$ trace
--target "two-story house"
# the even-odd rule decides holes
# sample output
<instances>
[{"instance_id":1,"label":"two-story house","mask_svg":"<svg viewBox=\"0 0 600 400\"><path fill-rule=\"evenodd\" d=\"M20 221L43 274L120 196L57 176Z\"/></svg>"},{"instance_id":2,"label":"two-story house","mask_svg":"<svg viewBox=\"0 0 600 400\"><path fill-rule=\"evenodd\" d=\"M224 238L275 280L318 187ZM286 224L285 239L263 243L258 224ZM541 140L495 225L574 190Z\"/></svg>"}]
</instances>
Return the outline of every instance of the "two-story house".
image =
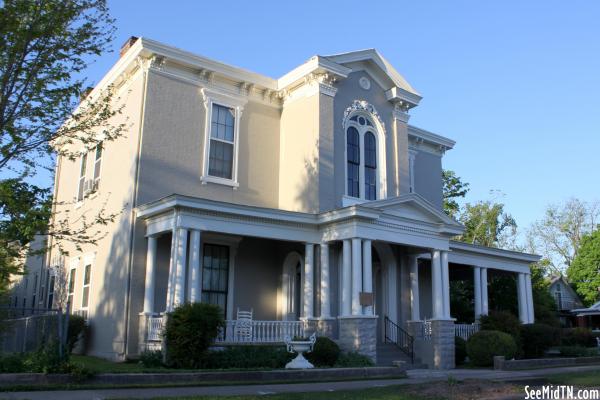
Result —
<instances>
[{"instance_id":1,"label":"two-story house","mask_svg":"<svg viewBox=\"0 0 600 400\"><path fill-rule=\"evenodd\" d=\"M50 256L53 264L62 263L70 277L69 294L74 310L84 310L93 329L90 354L120 359L160 345L161 316L181 303L201 301L220 305L228 322L219 343L237 343L235 324L238 310L253 311L252 342L278 342L288 334L314 332L334 338L344 350L356 350L375 359L378 343L392 340L403 348L408 337L421 341L421 359L438 368L454 366L454 322L449 300L449 268L469 268L475 283L475 315L488 313L488 270L501 270L517 277L520 318L525 323L534 321L529 263L539 260L537 256L451 241L464 228L442 211L442 158L455 141L408 124L411 109L419 104L421 96L375 49L326 56L314 56L278 80L219 62L144 38L133 38L123 47L120 59L90 94L92 98L110 85L117 91L122 112L116 119L128 125L126 136L83 150L79 160L58 159L55 198L69 208L71 219L100 210L123 210L115 222L107 226L106 235L97 245L78 251L71 247L68 257Z\"/></svg>"}]
</instances>

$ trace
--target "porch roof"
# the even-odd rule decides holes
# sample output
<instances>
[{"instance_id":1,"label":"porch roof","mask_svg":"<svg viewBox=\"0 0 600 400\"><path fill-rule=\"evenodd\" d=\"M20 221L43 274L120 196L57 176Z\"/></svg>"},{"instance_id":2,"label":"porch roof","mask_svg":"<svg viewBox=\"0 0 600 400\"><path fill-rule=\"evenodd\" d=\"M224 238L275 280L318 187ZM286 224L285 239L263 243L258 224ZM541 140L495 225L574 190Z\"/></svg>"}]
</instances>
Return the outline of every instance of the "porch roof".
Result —
<instances>
[{"instance_id":1,"label":"porch roof","mask_svg":"<svg viewBox=\"0 0 600 400\"><path fill-rule=\"evenodd\" d=\"M175 225L188 228L229 233L228 229L237 234L284 240L301 241L316 243L357 237L432 248L447 249L449 238L462 232L463 228L459 223L448 217L415 193L378 201L367 202L320 213L307 213L230 203L174 194L140 206L136 209L137 217L147 221L147 234L154 234L172 229Z\"/></svg>"},{"instance_id":2,"label":"porch roof","mask_svg":"<svg viewBox=\"0 0 600 400\"><path fill-rule=\"evenodd\" d=\"M585 316L600 315L600 301L587 308L574 309L570 311L578 316Z\"/></svg>"}]
</instances>

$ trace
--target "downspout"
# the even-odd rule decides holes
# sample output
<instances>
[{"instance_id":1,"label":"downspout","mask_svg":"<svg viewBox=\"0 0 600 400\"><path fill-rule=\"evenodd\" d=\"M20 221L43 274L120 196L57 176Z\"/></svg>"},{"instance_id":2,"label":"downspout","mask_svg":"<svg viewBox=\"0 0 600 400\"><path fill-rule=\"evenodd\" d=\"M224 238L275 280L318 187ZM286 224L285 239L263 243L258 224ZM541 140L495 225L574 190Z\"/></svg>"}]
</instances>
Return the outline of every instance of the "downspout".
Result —
<instances>
[{"instance_id":1,"label":"downspout","mask_svg":"<svg viewBox=\"0 0 600 400\"><path fill-rule=\"evenodd\" d=\"M135 210L137 201L139 177L139 168L141 156L141 150L146 99L147 95L148 77L149 70L146 66L146 59L140 63L143 75L143 90L142 101L140 107L139 132L138 134L137 153L135 165L135 172L134 187L132 192L131 209L131 227L129 245L129 254L127 280L127 285L125 303L126 307L125 312L125 318L124 345L125 357L129 352L129 343L128 339L130 314L131 285L133 261L134 250L133 246L134 242L136 221L135 216Z\"/></svg>"}]
</instances>

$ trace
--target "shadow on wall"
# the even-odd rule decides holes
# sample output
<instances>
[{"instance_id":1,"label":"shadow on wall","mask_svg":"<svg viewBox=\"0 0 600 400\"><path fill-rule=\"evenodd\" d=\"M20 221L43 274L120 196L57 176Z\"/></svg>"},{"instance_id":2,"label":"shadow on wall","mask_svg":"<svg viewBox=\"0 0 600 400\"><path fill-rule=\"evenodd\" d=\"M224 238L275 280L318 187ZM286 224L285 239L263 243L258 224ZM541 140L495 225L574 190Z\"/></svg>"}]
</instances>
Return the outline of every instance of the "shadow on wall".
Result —
<instances>
[{"instance_id":1,"label":"shadow on wall","mask_svg":"<svg viewBox=\"0 0 600 400\"><path fill-rule=\"evenodd\" d=\"M318 159L317 155L313 155L312 159L305 158L304 163L304 175L297 174L302 177L300 178L296 186L296 192L297 194L295 198L296 205L295 209L302 212L317 213L320 211L319 198L319 182ZM316 147L318 151L318 142Z\"/></svg>"}]
</instances>

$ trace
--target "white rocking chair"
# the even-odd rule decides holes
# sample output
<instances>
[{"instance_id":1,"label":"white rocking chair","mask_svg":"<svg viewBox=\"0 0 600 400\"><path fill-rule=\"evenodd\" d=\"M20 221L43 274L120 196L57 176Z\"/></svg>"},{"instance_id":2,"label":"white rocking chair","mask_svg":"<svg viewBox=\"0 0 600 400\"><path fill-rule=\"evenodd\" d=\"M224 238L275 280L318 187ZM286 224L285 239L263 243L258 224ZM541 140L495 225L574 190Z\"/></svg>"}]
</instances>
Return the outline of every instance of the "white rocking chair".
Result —
<instances>
[{"instance_id":1,"label":"white rocking chair","mask_svg":"<svg viewBox=\"0 0 600 400\"><path fill-rule=\"evenodd\" d=\"M253 322L253 309L250 309L250 311L241 311L238 307L237 314L237 319L235 324L234 335L236 341L245 342L251 342L253 337L252 320Z\"/></svg>"}]
</instances>

